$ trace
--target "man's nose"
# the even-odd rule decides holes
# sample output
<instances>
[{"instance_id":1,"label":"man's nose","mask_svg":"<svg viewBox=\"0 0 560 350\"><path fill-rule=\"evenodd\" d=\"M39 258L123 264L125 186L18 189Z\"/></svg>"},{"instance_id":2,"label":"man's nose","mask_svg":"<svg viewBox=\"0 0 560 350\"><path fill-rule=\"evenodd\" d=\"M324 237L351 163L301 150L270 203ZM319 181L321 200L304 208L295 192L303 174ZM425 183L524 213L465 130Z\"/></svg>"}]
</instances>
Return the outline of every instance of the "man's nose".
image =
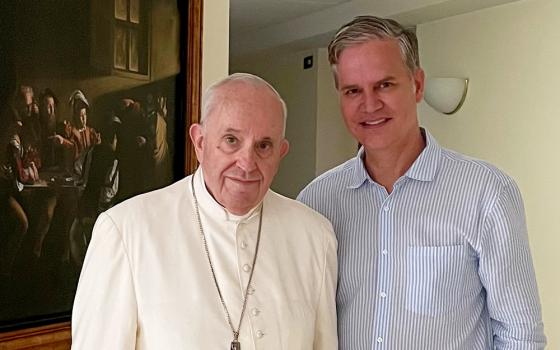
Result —
<instances>
[{"instance_id":1,"label":"man's nose","mask_svg":"<svg viewBox=\"0 0 560 350\"><path fill-rule=\"evenodd\" d=\"M372 113L377 111L383 107L383 102L375 91L366 91L364 94L364 99L363 103L364 111L367 113Z\"/></svg>"},{"instance_id":2,"label":"man's nose","mask_svg":"<svg viewBox=\"0 0 560 350\"><path fill-rule=\"evenodd\" d=\"M256 155L254 147L245 147L240 150L238 154L237 163L238 167L248 173L256 169L256 159L257 155Z\"/></svg>"}]
</instances>

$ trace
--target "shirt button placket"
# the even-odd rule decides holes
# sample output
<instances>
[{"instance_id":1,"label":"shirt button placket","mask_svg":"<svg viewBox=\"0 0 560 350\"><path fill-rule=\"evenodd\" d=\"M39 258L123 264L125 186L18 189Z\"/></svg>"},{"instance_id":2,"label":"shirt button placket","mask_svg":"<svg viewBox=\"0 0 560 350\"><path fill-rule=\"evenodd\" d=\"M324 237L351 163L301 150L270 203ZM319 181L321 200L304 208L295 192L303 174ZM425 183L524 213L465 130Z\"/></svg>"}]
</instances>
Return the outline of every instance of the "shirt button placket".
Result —
<instances>
[{"instance_id":1,"label":"shirt button placket","mask_svg":"<svg viewBox=\"0 0 560 350\"><path fill-rule=\"evenodd\" d=\"M388 283L391 277L388 256L388 250L389 240L392 234L392 209L388 198L387 197L380 207L379 216L379 238L377 254L378 279L378 283L376 291L376 310L375 323L376 325L375 342L374 348L384 348L386 332L388 305L389 298Z\"/></svg>"},{"instance_id":2,"label":"shirt button placket","mask_svg":"<svg viewBox=\"0 0 560 350\"><path fill-rule=\"evenodd\" d=\"M247 225L243 223L240 223L237 232L238 262L242 272L241 277L241 282L244 289L254 267L251 264L254 252L254 242L251 242L250 236L251 232ZM256 328L254 335L256 339L262 342L266 335L266 330L263 323L263 315L262 308L255 295L256 291L254 278L251 283L247 288L248 300L247 313L251 318L251 326L254 330Z\"/></svg>"},{"instance_id":3,"label":"shirt button placket","mask_svg":"<svg viewBox=\"0 0 560 350\"><path fill-rule=\"evenodd\" d=\"M244 289L249 278L252 268L250 263L251 259L251 253L252 249L250 249L248 241L247 232L247 226L243 221L237 225L236 231L237 239L236 243L237 247L238 264L243 272L241 276L241 284L243 289ZM254 289L251 285L248 290L248 294L254 293Z\"/></svg>"}]
</instances>

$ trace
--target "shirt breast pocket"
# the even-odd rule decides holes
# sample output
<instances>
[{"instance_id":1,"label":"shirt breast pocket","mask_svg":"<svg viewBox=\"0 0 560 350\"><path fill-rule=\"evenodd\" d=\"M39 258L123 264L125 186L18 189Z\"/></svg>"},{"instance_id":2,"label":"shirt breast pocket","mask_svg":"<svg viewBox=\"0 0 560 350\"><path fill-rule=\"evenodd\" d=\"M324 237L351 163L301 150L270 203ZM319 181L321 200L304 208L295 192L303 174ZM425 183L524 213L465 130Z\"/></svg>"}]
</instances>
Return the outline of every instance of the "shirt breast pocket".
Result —
<instances>
[{"instance_id":1,"label":"shirt breast pocket","mask_svg":"<svg viewBox=\"0 0 560 350\"><path fill-rule=\"evenodd\" d=\"M434 316L446 314L459 307L462 300L468 260L467 253L463 245L447 246L407 247L406 306L407 310L423 315Z\"/></svg>"}]
</instances>

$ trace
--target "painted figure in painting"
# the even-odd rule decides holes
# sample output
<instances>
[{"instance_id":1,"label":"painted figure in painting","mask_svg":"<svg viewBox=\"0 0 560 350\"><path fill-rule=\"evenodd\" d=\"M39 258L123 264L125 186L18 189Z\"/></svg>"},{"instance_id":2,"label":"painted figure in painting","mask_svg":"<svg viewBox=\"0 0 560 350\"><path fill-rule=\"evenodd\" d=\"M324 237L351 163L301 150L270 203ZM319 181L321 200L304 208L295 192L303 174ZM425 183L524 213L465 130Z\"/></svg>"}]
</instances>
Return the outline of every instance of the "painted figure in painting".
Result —
<instances>
[{"instance_id":1,"label":"painted figure in painting","mask_svg":"<svg viewBox=\"0 0 560 350\"><path fill-rule=\"evenodd\" d=\"M120 105L116 112L116 114L120 122L117 131L117 142L116 151L119 162L119 167L121 183L118 194L118 200L121 201L143 192L149 189L149 185L153 178L153 142L154 138L153 131L149 126L145 111L140 103L132 99L128 98L120 100Z\"/></svg>"},{"instance_id":2,"label":"painted figure in painting","mask_svg":"<svg viewBox=\"0 0 560 350\"><path fill-rule=\"evenodd\" d=\"M154 167L153 182L152 187L156 188L160 188L168 184L172 178L170 153L167 138L168 137L167 130L168 127L167 122L167 97L159 95L155 97L150 93L147 98L147 114L150 127L154 129L153 133L154 137L153 162Z\"/></svg>"},{"instance_id":3,"label":"painted figure in painting","mask_svg":"<svg viewBox=\"0 0 560 350\"><path fill-rule=\"evenodd\" d=\"M25 167L23 163L23 148L19 134L21 126L17 121L17 112L4 102L0 107L1 120L2 124L7 126L2 135L3 142L1 151L0 188L0 277L7 278L12 274L14 262L20 251L21 244L28 231L29 225L28 217L22 205L23 201L21 194L23 183L31 183L38 177L36 168L31 165Z\"/></svg>"}]
</instances>

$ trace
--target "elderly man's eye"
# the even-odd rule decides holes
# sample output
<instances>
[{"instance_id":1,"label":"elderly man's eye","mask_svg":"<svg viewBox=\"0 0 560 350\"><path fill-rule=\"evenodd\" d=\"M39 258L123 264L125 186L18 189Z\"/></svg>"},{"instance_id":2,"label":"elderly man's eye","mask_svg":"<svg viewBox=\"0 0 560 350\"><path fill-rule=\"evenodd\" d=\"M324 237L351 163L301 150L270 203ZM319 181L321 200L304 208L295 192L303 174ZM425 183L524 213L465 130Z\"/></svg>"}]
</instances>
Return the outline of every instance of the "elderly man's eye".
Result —
<instances>
[{"instance_id":1,"label":"elderly man's eye","mask_svg":"<svg viewBox=\"0 0 560 350\"><path fill-rule=\"evenodd\" d=\"M258 145L260 150L261 148L262 150L271 148L272 146L270 142L262 142Z\"/></svg>"},{"instance_id":2,"label":"elderly man's eye","mask_svg":"<svg viewBox=\"0 0 560 350\"><path fill-rule=\"evenodd\" d=\"M224 138L226 143L229 144L233 145L234 144L237 142L237 138L236 138L233 136L227 136Z\"/></svg>"},{"instance_id":3,"label":"elderly man's eye","mask_svg":"<svg viewBox=\"0 0 560 350\"><path fill-rule=\"evenodd\" d=\"M257 143L256 147L258 152L265 155L269 153L272 149L272 143L268 141L265 141Z\"/></svg>"},{"instance_id":4,"label":"elderly man's eye","mask_svg":"<svg viewBox=\"0 0 560 350\"><path fill-rule=\"evenodd\" d=\"M344 91L344 95L349 96L357 95L359 93L359 89L355 88L351 88L353 89L348 89Z\"/></svg>"}]
</instances>

